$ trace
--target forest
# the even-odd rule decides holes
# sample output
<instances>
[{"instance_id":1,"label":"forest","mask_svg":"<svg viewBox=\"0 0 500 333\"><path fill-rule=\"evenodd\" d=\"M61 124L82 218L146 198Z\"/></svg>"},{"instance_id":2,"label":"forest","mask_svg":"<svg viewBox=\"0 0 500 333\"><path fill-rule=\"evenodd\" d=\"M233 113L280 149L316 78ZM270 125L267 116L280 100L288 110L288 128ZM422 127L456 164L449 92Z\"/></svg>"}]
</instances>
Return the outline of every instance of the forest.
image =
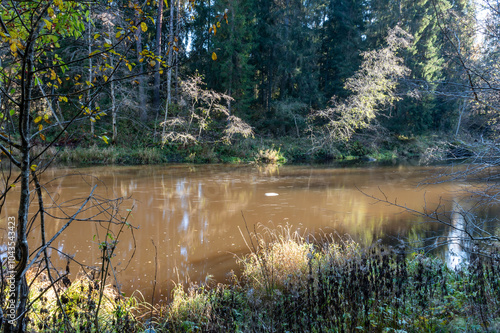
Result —
<instances>
[{"instance_id":1,"label":"forest","mask_svg":"<svg viewBox=\"0 0 500 333\"><path fill-rule=\"evenodd\" d=\"M437 136L448 143L462 137L467 141L496 137L496 58L498 33L496 4L476 4L472 1L292 1L179 1L139 2L132 1L92 2L74 9L78 13L59 18L53 9L41 28L45 39L34 52L37 69L32 94L36 113L57 125L41 128L39 141L54 140L53 147L94 147L81 155L65 151L60 159L75 163L97 159L96 150L107 152L111 160L120 163L140 163L173 161L226 162L249 159L242 151L281 147L290 161L326 160L348 156L379 155L393 151L397 157L416 157L424 148L400 148L418 138L426 148L437 144ZM3 10L2 89L1 105L5 130L15 133L17 67L24 36L11 33L17 23L6 3ZM130 147L130 139L134 147L151 148L151 156L126 158L95 147ZM78 122L60 136L60 130L74 118ZM258 140L241 145L243 137Z\"/></svg>"},{"instance_id":2,"label":"forest","mask_svg":"<svg viewBox=\"0 0 500 333\"><path fill-rule=\"evenodd\" d=\"M384 246L362 249L352 241L312 243L290 230L268 232L271 240L247 229L249 255L239 259L241 274L230 274L228 284L177 285L168 306L123 295L110 283L120 235L138 230L131 223L132 209L120 209L123 199L98 196L95 184L84 199L63 199L47 190L44 174L49 167L60 165L196 163L269 164L328 162L333 160L392 161L417 158L422 162L480 156L476 174L447 175L473 182L497 165L499 69L498 65L500 5L499 1L445 0L207 0L98 0L86 2L55 0L0 0L0 129L1 173L0 213L4 216L0 300L0 328L5 332L45 331L50 332L190 332L213 331L264 332L293 331L452 331L457 326L466 331L496 331L500 325L497 232L473 223L469 241L489 245L462 271L451 270L434 258ZM66 253L66 270L57 268L50 251L58 252L55 241L74 222L90 222L102 228L101 239L94 240L102 266L72 282L69 278L72 257ZM423 211L422 216L447 227L454 211L440 212L441 205L434 211ZM487 204L497 201L496 173L491 173L489 187L478 192ZM16 215L6 204L15 195ZM387 198L373 198L383 203L398 205ZM53 219L60 223L53 232ZM458 211L466 222L469 215ZM466 233L468 226L457 228Z\"/></svg>"}]
</instances>

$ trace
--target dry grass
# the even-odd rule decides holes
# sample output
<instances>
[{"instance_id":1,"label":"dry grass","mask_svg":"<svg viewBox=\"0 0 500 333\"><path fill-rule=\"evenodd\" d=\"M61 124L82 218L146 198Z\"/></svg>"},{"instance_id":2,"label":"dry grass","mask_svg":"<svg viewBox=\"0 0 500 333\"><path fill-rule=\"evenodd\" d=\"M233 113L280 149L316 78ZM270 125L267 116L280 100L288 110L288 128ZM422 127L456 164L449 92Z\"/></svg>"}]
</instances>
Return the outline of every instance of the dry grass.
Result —
<instances>
[{"instance_id":1,"label":"dry grass","mask_svg":"<svg viewBox=\"0 0 500 333\"><path fill-rule=\"evenodd\" d=\"M28 328L34 331L58 331L62 329L66 331L88 331L119 332L137 327L137 323L132 313L137 306L137 300L133 297L125 298L121 296L115 288L110 285L102 286L98 280L91 279L86 275L81 275L71 282L66 279L62 279L52 284L45 272L37 275L31 271L27 277L31 284L29 299L31 305L29 317L30 319Z\"/></svg>"}]
</instances>

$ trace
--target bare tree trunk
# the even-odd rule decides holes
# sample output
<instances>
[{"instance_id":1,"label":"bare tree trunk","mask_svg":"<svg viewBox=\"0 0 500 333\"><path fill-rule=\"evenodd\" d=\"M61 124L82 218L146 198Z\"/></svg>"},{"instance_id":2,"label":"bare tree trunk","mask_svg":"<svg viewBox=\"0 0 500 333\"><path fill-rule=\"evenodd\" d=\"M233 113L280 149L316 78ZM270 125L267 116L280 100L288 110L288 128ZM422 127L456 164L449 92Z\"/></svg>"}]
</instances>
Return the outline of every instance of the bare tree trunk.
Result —
<instances>
[{"instance_id":1,"label":"bare tree trunk","mask_svg":"<svg viewBox=\"0 0 500 333\"><path fill-rule=\"evenodd\" d=\"M180 52L176 52L175 55L175 96L174 101L175 103L179 103L179 71L178 60L179 62L178 53ZM177 0L177 5L176 26L176 31L175 31L177 43L176 41L176 45L180 39L180 20L181 16L180 11L181 6L180 5L181 0Z\"/></svg>"},{"instance_id":2,"label":"bare tree trunk","mask_svg":"<svg viewBox=\"0 0 500 333\"><path fill-rule=\"evenodd\" d=\"M47 98L44 90L41 84L39 84L39 88L42 94L42 95L45 99L52 114L56 120L57 123L62 130L64 130L64 128L59 119L54 109L53 109L51 101Z\"/></svg>"},{"instance_id":3,"label":"bare tree trunk","mask_svg":"<svg viewBox=\"0 0 500 333\"><path fill-rule=\"evenodd\" d=\"M115 84L114 80L111 80L110 88L111 98L112 125L112 141L114 145L117 141L117 112L116 103L115 88ZM111 66L114 67L114 64L113 59L109 60L111 61ZM113 56L114 55L111 55L111 59Z\"/></svg>"},{"instance_id":4,"label":"bare tree trunk","mask_svg":"<svg viewBox=\"0 0 500 333\"><path fill-rule=\"evenodd\" d=\"M232 88L233 82L234 68L233 57L231 54L230 59L230 63L229 84L228 91L227 93L229 97L232 97ZM234 4L230 6L231 14L231 18L230 39L231 42L234 38L234 28L235 30L234 21L235 21L234 14L234 5L236 4ZM230 115L232 114L231 105L231 98L227 98L227 103L228 111Z\"/></svg>"},{"instance_id":5,"label":"bare tree trunk","mask_svg":"<svg viewBox=\"0 0 500 333\"><path fill-rule=\"evenodd\" d=\"M140 117L141 121L147 121L147 112L145 96L145 91L144 86L145 88L144 75L144 68L143 63L138 60L142 58L141 51L142 53L142 33L141 29L137 29L136 34L137 32L136 47L137 58L139 69L139 75L138 79L139 83L139 97ZM139 26L141 18L139 13L140 12L136 11L136 26ZM138 0L135 1L136 5L139 6Z\"/></svg>"},{"instance_id":6,"label":"bare tree trunk","mask_svg":"<svg viewBox=\"0 0 500 333\"><path fill-rule=\"evenodd\" d=\"M157 60L156 64L154 76L154 80L153 103L153 107L156 113L156 117L158 117L160 109L160 62ZM162 54L162 30L163 8L163 1L159 1L159 6L157 19L156 26L156 55L159 59Z\"/></svg>"},{"instance_id":7,"label":"bare tree trunk","mask_svg":"<svg viewBox=\"0 0 500 333\"><path fill-rule=\"evenodd\" d=\"M162 143L166 132L166 123L168 115L169 106L171 103L171 89L172 67L172 59L173 59L172 55L173 51L174 31L174 5L170 4L170 15L169 30L168 57L167 64L168 68L167 79L167 99L166 103L164 121L162 131Z\"/></svg>"},{"instance_id":8,"label":"bare tree trunk","mask_svg":"<svg viewBox=\"0 0 500 333\"><path fill-rule=\"evenodd\" d=\"M461 124L462 117L464 112L466 108L466 104L468 104L464 101L462 105L460 107L459 113L459 117L457 126L455 134L455 137L459 136L458 135Z\"/></svg>"},{"instance_id":9,"label":"bare tree trunk","mask_svg":"<svg viewBox=\"0 0 500 333\"><path fill-rule=\"evenodd\" d=\"M92 74L93 66L92 56L91 58L90 55L92 52L92 42L91 29L92 25L89 20L88 25L88 45L89 65L89 82L92 83L93 79L93 72ZM91 111L92 109L92 102L91 94L90 89L87 96L89 103L88 107ZM91 128L91 134L94 135L94 123L92 117L90 122ZM92 7L89 5L90 17L91 13Z\"/></svg>"}]
</instances>

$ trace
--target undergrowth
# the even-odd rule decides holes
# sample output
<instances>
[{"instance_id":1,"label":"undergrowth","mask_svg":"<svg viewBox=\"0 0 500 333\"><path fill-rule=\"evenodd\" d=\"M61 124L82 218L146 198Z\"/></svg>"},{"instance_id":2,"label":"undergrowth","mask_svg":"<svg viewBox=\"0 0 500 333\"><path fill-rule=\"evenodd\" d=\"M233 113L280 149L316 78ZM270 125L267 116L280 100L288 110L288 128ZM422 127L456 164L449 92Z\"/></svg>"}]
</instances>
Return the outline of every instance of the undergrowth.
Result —
<instances>
[{"instance_id":1,"label":"undergrowth","mask_svg":"<svg viewBox=\"0 0 500 333\"><path fill-rule=\"evenodd\" d=\"M230 273L227 284L211 282L191 285L187 288L179 284L173 290L171 302L167 305L154 305L138 301L138 297L123 298L110 286L103 286L88 277L79 278L70 284L47 289L48 282L42 275L37 278L31 296L33 305L29 314L31 331L40 332L269 332L496 332L500 330L500 273L498 252L492 252L490 256L473 258L469 264L456 271L448 268L441 260L418 253L408 253L406 247L386 247L379 244L364 249L351 240L326 236L319 240L303 236L287 227L277 231L261 229L248 239L249 254L237 259L242 268L241 274ZM104 295L100 311L95 311L100 292ZM62 304L57 304L56 291Z\"/></svg>"},{"instance_id":2,"label":"undergrowth","mask_svg":"<svg viewBox=\"0 0 500 333\"><path fill-rule=\"evenodd\" d=\"M351 240L311 242L286 228L279 233L267 231L263 234L254 234L249 246L253 252L239 260L244 270L239 280L234 274L231 283L214 286L191 286L187 292L177 290L170 311L176 314L165 318L169 331L176 332L194 331L213 332L225 331L240 332L481 332L497 332L500 328L500 272L497 255L493 253L490 258L478 257L459 271L450 270L441 260L414 253L408 255L404 248L390 248L377 245L365 250Z\"/></svg>"}]
</instances>

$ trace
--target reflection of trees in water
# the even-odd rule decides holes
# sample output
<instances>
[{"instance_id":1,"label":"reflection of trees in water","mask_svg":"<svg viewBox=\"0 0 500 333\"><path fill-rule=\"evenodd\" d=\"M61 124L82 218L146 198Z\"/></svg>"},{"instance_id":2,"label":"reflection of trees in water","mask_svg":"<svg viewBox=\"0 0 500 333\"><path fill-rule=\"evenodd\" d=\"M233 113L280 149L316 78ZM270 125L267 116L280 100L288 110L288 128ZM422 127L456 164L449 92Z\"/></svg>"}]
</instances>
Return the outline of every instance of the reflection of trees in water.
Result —
<instances>
[{"instance_id":1,"label":"reflection of trees in water","mask_svg":"<svg viewBox=\"0 0 500 333\"><path fill-rule=\"evenodd\" d=\"M172 255L175 266L179 266L178 275L183 280L188 280L191 273L194 280L200 272L190 272L192 262L197 261L213 252L217 244L211 244L209 240L213 240L220 236L230 234L229 229L235 229L231 221L240 211L245 210L253 195L253 191L242 187L239 180L233 177L224 177L223 172L209 177L200 177L196 175L192 177L169 177L163 174L154 177L153 186L161 191L155 191L156 203L152 210L152 214L158 209L162 211L161 223L168 233L167 237L171 240L166 252ZM197 269L207 271L209 267L202 267L198 265Z\"/></svg>"},{"instance_id":2,"label":"reflection of trees in water","mask_svg":"<svg viewBox=\"0 0 500 333\"><path fill-rule=\"evenodd\" d=\"M447 251L445 253L445 260L448 266L453 269L459 268L462 264L466 263L468 259L467 247L470 247L469 241L466 238L466 219L471 219L472 217L470 213L465 210L462 206L455 201L453 201L453 205L447 237L448 241Z\"/></svg>"}]
</instances>

